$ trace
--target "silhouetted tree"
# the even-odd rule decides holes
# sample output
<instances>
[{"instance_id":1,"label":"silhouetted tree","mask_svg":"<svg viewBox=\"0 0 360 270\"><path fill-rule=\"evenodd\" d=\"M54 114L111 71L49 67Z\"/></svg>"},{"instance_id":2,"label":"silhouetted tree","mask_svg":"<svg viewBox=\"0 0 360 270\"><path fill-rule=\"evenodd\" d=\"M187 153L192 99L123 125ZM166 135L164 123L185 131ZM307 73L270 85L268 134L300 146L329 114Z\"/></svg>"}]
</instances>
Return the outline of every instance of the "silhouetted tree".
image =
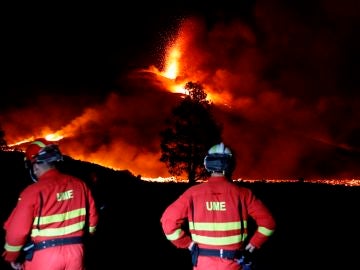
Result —
<instances>
[{"instance_id":1,"label":"silhouetted tree","mask_svg":"<svg viewBox=\"0 0 360 270\"><path fill-rule=\"evenodd\" d=\"M209 105L209 103L206 99L207 95L202 85L198 83L196 83L189 81L191 82L186 83L185 87L185 90L187 90L190 97L194 102L202 103L208 105Z\"/></svg>"},{"instance_id":2,"label":"silhouetted tree","mask_svg":"<svg viewBox=\"0 0 360 270\"><path fill-rule=\"evenodd\" d=\"M172 118L168 120L168 127L160 133L161 139L161 149L162 153L160 161L165 163L170 174L174 176L178 176L187 175L189 183L193 183L197 180L202 179L207 176L207 172L204 167L204 159L208 150L211 146L220 142L222 129L220 125L215 121L211 111L212 105L206 99L207 95L202 85L198 83L188 82L185 87L189 94L179 105L172 110Z\"/></svg>"},{"instance_id":3,"label":"silhouetted tree","mask_svg":"<svg viewBox=\"0 0 360 270\"><path fill-rule=\"evenodd\" d=\"M3 151L7 149L8 148L7 143L5 139L5 133L1 127L0 128L0 151Z\"/></svg>"}]
</instances>

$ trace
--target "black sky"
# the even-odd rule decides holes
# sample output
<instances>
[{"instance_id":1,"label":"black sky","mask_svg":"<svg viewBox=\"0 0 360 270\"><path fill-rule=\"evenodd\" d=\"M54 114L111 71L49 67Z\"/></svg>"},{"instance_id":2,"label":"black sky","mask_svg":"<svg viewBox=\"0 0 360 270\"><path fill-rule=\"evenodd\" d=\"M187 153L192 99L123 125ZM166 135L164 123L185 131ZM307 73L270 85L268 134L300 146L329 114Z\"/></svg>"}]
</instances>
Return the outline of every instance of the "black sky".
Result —
<instances>
[{"instance_id":1,"label":"black sky","mask_svg":"<svg viewBox=\"0 0 360 270\"><path fill-rule=\"evenodd\" d=\"M209 25L215 22L218 18L229 19L233 16L251 16L251 11L254 1L245 0L235 4L217 3L202 1L195 3L184 1L173 1L166 3L152 1L148 3L133 3L129 2L108 4L97 2L84 5L57 5L53 4L46 6L31 4L24 6L9 7L3 10L4 15L2 27L2 65L5 72L3 82L5 91L12 95L13 89L25 87L32 85L45 85L66 87L70 85L77 87L110 87L120 72L124 70L146 67L159 60L158 50L166 41L167 32L175 30L180 20L189 15L198 15L207 18Z\"/></svg>"}]
</instances>

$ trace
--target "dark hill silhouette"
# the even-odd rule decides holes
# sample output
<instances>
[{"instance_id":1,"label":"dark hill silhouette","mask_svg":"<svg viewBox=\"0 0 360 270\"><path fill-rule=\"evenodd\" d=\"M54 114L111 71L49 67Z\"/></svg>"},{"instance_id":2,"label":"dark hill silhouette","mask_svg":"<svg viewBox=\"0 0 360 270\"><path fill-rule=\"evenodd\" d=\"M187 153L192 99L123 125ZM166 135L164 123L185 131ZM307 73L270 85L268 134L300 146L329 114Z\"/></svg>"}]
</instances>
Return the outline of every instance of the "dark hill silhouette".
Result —
<instances>
[{"instance_id":1,"label":"dark hill silhouette","mask_svg":"<svg viewBox=\"0 0 360 270\"><path fill-rule=\"evenodd\" d=\"M240 183L251 188L257 196L263 200L274 214L278 225L277 231L257 254L257 270L306 269L360 269L357 244L360 240L358 229L360 225L359 217L360 187L333 186L324 184L296 183L275 183L271 184L260 182L258 183ZM97 235L87 241L86 265L88 270L119 269L129 266L133 269L166 269L179 270L192 269L190 257L187 250L176 249L165 239L159 223L160 217L166 206L174 200L189 186L185 183L166 183L146 182L133 175L128 171L118 171L66 157L60 169L81 178L90 185L95 185L93 180L97 179L96 186L92 186L98 196L99 205L104 207L100 212L100 221ZM24 167L22 152L0 152L0 164L2 185L0 200L0 221L2 225L15 204L19 193L31 180ZM0 232L0 246L4 246L4 230ZM12 269L0 260L0 270Z\"/></svg>"}]
</instances>

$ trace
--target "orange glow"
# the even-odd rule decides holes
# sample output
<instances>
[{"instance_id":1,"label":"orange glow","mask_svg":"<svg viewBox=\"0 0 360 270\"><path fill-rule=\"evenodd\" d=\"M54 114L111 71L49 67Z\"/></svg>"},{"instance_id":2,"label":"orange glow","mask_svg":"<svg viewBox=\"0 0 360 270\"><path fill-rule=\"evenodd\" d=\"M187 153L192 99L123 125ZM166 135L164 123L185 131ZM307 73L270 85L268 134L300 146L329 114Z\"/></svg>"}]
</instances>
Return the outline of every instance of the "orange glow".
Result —
<instances>
[{"instance_id":1,"label":"orange glow","mask_svg":"<svg viewBox=\"0 0 360 270\"><path fill-rule=\"evenodd\" d=\"M10 147L15 147L20 145L25 144L35 139L33 138L35 137L29 137L31 138L24 139L8 145Z\"/></svg>"},{"instance_id":2,"label":"orange glow","mask_svg":"<svg viewBox=\"0 0 360 270\"><path fill-rule=\"evenodd\" d=\"M64 136L57 134L49 134L45 136L45 139L49 141L58 141L64 138L62 137Z\"/></svg>"},{"instance_id":3,"label":"orange glow","mask_svg":"<svg viewBox=\"0 0 360 270\"><path fill-rule=\"evenodd\" d=\"M207 100L220 105L231 107L231 102L233 98L230 92L220 89L220 91L216 91L208 84L200 80L205 76L197 71L198 74L189 74L185 68L195 64L193 62L195 56L188 57L184 51L191 45L186 43L191 40L192 31L191 31L192 23L183 24L175 41L168 44L167 53L166 53L164 69L162 71L152 65L147 71L168 79L163 81L164 88L171 92L189 95L188 91L184 88L185 84L190 81L201 83L204 87L205 91L207 94Z\"/></svg>"},{"instance_id":4,"label":"orange glow","mask_svg":"<svg viewBox=\"0 0 360 270\"><path fill-rule=\"evenodd\" d=\"M181 53L179 48L175 47L174 48L170 48L170 52L166 62L167 62L164 73L162 71L163 76L170 79L176 79L177 75L178 77L179 67L179 60L181 56Z\"/></svg>"},{"instance_id":5,"label":"orange glow","mask_svg":"<svg viewBox=\"0 0 360 270\"><path fill-rule=\"evenodd\" d=\"M163 163L159 162L160 152L159 133L171 111L188 92L183 88L187 82L199 82L204 88L208 100L214 104L217 119L223 126L223 138L239 155L239 159L236 177L241 176L250 179L260 179L265 176L276 179L285 176L291 177L320 175L324 172L345 179L358 178L360 170L358 164L358 149L347 146L353 135L353 128L358 124L348 121L349 103L332 94L335 90L329 91L332 95L328 97L324 93L304 104L303 93L313 82L305 84L303 76L298 76L294 70L279 70L276 76L269 81L269 67L274 59L264 54L265 43L259 46L256 36L249 27L239 22L210 26L199 20L191 18L182 22L175 38L168 43L164 51L164 63L160 68L153 65L145 69L132 71L127 74L119 74L119 81L115 80L114 89L104 89L108 95L99 100L81 103L86 96L78 97L67 96L60 100L47 99L47 95L34 98L28 107L18 108L5 115L0 115L1 124L5 131L9 147L20 148L36 138L43 137L49 140L58 142L63 153L74 158L118 170L128 170L143 179L164 182L174 180ZM316 88L325 85L337 85L327 81ZM357 112L358 105L354 106L353 112ZM360 117L352 114L353 120ZM340 117L342 111L346 117ZM335 118L334 111L339 113Z\"/></svg>"}]
</instances>

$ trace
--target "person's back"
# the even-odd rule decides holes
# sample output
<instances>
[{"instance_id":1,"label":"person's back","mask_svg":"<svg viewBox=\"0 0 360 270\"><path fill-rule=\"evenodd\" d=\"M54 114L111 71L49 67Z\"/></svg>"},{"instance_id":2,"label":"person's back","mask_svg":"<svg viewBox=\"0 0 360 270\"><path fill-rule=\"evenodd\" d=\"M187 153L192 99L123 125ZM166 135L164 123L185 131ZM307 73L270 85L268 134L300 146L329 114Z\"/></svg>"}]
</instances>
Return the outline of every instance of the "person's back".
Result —
<instances>
[{"instance_id":1,"label":"person's back","mask_svg":"<svg viewBox=\"0 0 360 270\"><path fill-rule=\"evenodd\" d=\"M216 154L205 160L205 165L212 175L206 182L193 186L184 192L177 200L167 207L161 218L162 227L167 239L179 248L189 248L192 252L194 268L198 270L205 269L241 269L240 261L242 253L245 249L251 252L262 245L273 232L275 228L275 223L271 214L261 201L255 197L251 190L232 183L225 175L225 171L230 169L226 160L230 158L229 150L223 157ZM253 235L249 236L248 223L250 216L258 226ZM188 223L189 233L183 230L185 219Z\"/></svg>"},{"instance_id":2,"label":"person's back","mask_svg":"<svg viewBox=\"0 0 360 270\"><path fill-rule=\"evenodd\" d=\"M66 236L83 236L85 232L86 216L88 201L90 190L83 181L73 176L61 173L56 169L50 169L39 178L39 181L29 186L22 192L21 197L23 201L39 201L34 206L34 212L39 214L34 218L42 217L34 221L32 232L32 240L36 242L40 242L44 240ZM44 217L48 217L42 221L40 219ZM48 232L53 230L50 236Z\"/></svg>"},{"instance_id":3,"label":"person's back","mask_svg":"<svg viewBox=\"0 0 360 270\"><path fill-rule=\"evenodd\" d=\"M4 259L10 263L14 269L18 269L22 266L27 270L57 269L62 270L74 270L84 269L84 255L83 240L84 234L94 233L98 220L98 214L96 210L95 203L90 190L84 182L76 177L59 172L52 163L62 158L58 149L53 146L47 149L43 146L41 141L35 141L35 145L42 145L41 149L45 148L47 152L35 155L33 161L28 164L31 174L35 178L36 182L24 189L20 195L18 203L5 223L6 237L5 251L3 255ZM34 245L31 254L24 263L17 263L21 249L29 238ZM28 159L33 159L29 155Z\"/></svg>"}]
</instances>

